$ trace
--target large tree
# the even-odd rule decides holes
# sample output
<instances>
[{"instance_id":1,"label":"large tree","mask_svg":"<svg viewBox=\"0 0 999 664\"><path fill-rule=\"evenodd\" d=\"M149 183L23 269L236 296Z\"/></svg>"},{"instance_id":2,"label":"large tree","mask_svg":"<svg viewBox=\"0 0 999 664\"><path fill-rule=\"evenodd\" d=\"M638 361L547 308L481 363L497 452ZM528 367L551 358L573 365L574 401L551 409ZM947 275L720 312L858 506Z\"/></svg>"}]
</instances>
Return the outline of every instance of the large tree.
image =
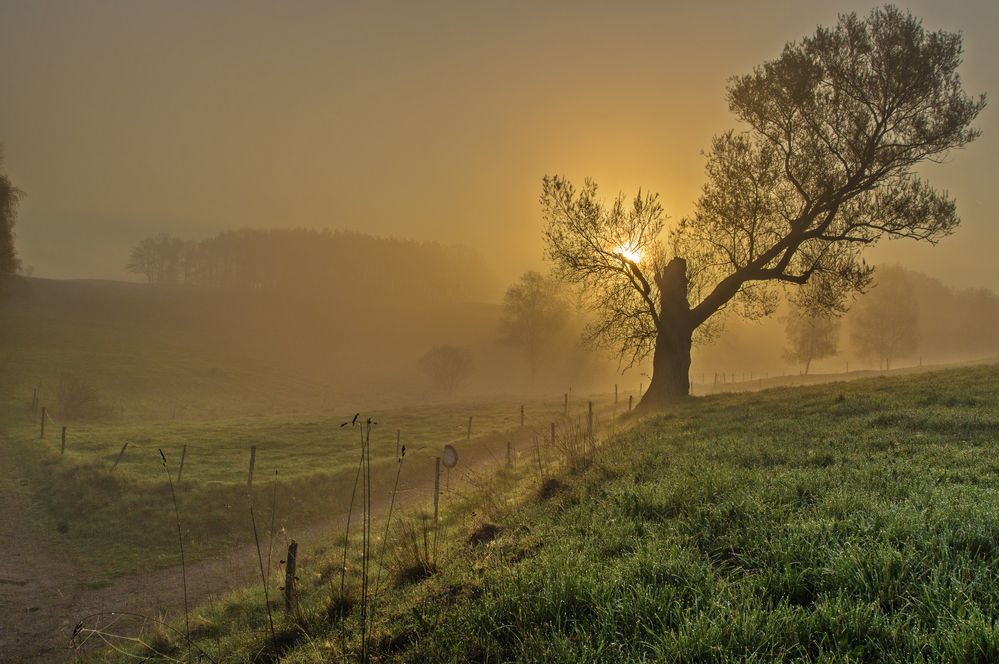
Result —
<instances>
[{"instance_id":1,"label":"large tree","mask_svg":"<svg viewBox=\"0 0 999 664\"><path fill-rule=\"evenodd\" d=\"M17 272L20 264L17 258L14 243L14 227L16 220L17 205L22 195L21 191L14 186L6 174L0 172L0 284ZM0 146L0 168L3 164L3 155L2 146Z\"/></svg>"},{"instance_id":2,"label":"large tree","mask_svg":"<svg viewBox=\"0 0 999 664\"><path fill-rule=\"evenodd\" d=\"M752 318L774 312L782 287L811 283L815 307L842 312L852 294L866 289L873 271L862 259L862 250L885 236L935 242L953 231L959 222L954 201L915 175L918 164L940 160L980 135L971 125L986 101L965 94L958 71L963 55L959 34L927 31L912 15L887 5L862 18L853 13L841 16L837 25L785 46L780 56L729 82L727 94L730 109L744 129L716 135L706 156L706 182L691 216L683 219L663 237L665 215L656 195L639 193L630 205L620 196L608 205L598 199L596 185L588 180L580 190L560 176L544 178L541 197L547 254L560 277L583 286L600 318L590 331L591 340L611 346L633 361L652 355L653 377L640 406L645 410L689 394L690 348L695 337L711 333L721 311L732 310Z\"/></svg>"},{"instance_id":3,"label":"large tree","mask_svg":"<svg viewBox=\"0 0 999 664\"><path fill-rule=\"evenodd\" d=\"M561 284L535 271L530 271L523 274L518 281L507 289L504 299L502 315L499 323L501 340L522 350L528 362L532 384L545 355L551 354L554 345L567 324L570 316L570 308L561 291Z\"/></svg>"}]
</instances>

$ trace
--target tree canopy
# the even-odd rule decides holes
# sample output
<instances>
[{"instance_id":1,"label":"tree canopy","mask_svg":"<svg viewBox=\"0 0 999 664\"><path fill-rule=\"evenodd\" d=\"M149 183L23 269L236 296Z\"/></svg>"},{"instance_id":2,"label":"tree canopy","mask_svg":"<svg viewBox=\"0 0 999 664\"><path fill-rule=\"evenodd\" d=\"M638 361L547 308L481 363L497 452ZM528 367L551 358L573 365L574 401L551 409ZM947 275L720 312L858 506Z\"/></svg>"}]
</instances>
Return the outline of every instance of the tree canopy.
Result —
<instances>
[{"instance_id":1,"label":"tree canopy","mask_svg":"<svg viewBox=\"0 0 999 664\"><path fill-rule=\"evenodd\" d=\"M14 227L16 220L17 206L23 194L20 190L15 187L5 173L0 172L0 283L15 274L20 266L14 244ZM2 146L0 146L0 169L3 165L3 157Z\"/></svg>"},{"instance_id":2,"label":"tree canopy","mask_svg":"<svg viewBox=\"0 0 999 664\"><path fill-rule=\"evenodd\" d=\"M621 195L608 205L597 199L597 186L589 181L579 190L561 176L544 178L541 199L545 223L546 252L560 277L581 285L599 316L590 336L634 361L655 353L648 401L659 402L689 393L689 348L693 337L710 334L720 312L731 310L752 318L774 313L783 287L811 284L812 307L839 313L871 283L873 269L863 260L863 249L883 238L909 238L933 243L953 232L959 222L954 199L930 186L914 169L923 162L939 162L980 135L972 125L986 98L966 94L958 70L963 54L960 34L926 30L914 16L888 5L865 16L844 14L833 28L820 27L813 35L786 45L780 56L730 80L727 93L729 108L742 127L716 135L706 155L706 180L692 214L666 230L666 216L656 195L639 193L629 205Z\"/></svg>"}]
</instances>

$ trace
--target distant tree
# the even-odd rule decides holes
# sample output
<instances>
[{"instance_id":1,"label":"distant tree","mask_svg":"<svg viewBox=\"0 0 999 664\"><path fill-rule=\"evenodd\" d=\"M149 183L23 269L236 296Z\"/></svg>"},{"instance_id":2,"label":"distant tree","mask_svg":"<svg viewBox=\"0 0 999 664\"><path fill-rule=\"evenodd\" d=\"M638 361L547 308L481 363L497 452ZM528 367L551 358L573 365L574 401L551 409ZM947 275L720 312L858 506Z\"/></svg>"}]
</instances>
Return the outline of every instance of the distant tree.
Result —
<instances>
[{"instance_id":1,"label":"distant tree","mask_svg":"<svg viewBox=\"0 0 999 664\"><path fill-rule=\"evenodd\" d=\"M129 262L126 266L127 271L145 277L148 283L167 284L175 284L186 267L183 263L185 255L185 242L164 233L157 236L143 239L131 250Z\"/></svg>"},{"instance_id":2,"label":"distant tree","mask_svg":"<svg viewBox=\"0 0 999 664\"><path fill-rule=\"evenodd\" d=\"M797 365L804 364L804 374L808 375L812 361L833 356L837 353L841 323L838 317L823 309L792 302L791 308L785 319L785 331L788 343L783 356L787 361Z\"/></svg>"},{"instance_id":3,"label":"distant tree","mask_svg":"<svg viewBox=\"0 0 999 664\"><path fill-rule=\"evenodd\" d=\"M502 314L500 321L500 337L502 341L523 351L528 361L532 383L536 376L538 368L546 354L552 351L552 347L566 327L570 314L570 307L560 289L559 283L535 271L530 271L523 274L517 282L509 287L505 293Z\"/></svg>"},{"instance_id":4,"label":"distant tree","mask_svg":"<svg viewBox=\"0 0 999 664\"><path fill-rule=\"evenodd\" d=\"M452 392L463 382L469 378L472 372L473 362L471 351L465 348L444 345L435 348L426 353L420 360L420 367L429 378L437 389L443 392Z\"/></svg>"},{"instance_id":5,"label":"distant tree","mask_svg":"<svg viewBox=\"0 0 999 664\"><path fill-rule=\"evenodd\" d=\"M18 272L20 265L14 245L14 227L16 220L17 205L24 193L13 185L6 174L0 172L0 284ZM0 146L0 167L3 167L3 155L2 146Z\"/></svg>"},{"instance_id":6,"label":"distant tree","mask_svg":"<svg viewBox=\"0 0 999 664\"><path fill-rule=\"evenodd\" d=\"M786 45L778 57L729 82L728 107L747 130L726 132L715 138L707 154L706 181L691 218L683 219L662 243L665 215L657 196L640 193L630 205L620 196L609 206L598 200L596 184L588 181L578 192L564 177L545 177L541 193L547 257L555 263L557 276L579 285L599 319L587 335L593 342L612 347L632 362L652 355L653 377L639 408L652 408L688 395L692 340L710 333L719 313L732 310L751 318L773 314L781 289L816 281L816 306L841 312L852 295L869 287L873 270L861 259L864 248L887 236L935 242L954 231L959 222L954 201L918 177L916 167L925 161L940 161L981 133L971 126L986 101L966 95L958 71L963 56L960 34L927 31L914 16L887 5L862 18L853 13L842 15L834 28L819 27L813 35Z\"/></svg>"},{"instance_id":7,"label":"distant tree","mask_svg":"<svg viewBox=\"0 0 999 664\"><path fill-rule=\"evenodd\" d=\"M867 359L878 359L880 367L890 371L893 361L916 352L918 342L919 308L914 290L904 271L898 268L882 268L877 283L858 303L850 317L851 337L855 351L859 357Z\"/></svg>"}]
</instances>

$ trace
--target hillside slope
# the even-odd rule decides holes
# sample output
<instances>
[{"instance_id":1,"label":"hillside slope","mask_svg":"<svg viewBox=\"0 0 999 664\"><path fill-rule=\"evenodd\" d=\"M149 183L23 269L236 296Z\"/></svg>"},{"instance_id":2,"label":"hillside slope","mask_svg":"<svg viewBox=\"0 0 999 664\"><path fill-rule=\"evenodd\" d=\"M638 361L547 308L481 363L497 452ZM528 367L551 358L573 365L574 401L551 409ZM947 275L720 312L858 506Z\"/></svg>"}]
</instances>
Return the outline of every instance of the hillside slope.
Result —
<instances>
[{"instance_id":1,"label":"hillside slope","mask_svg":"<svg viewBox=\"0 0 999 664\"><path fill-rule=\"evenodd\" d=\"M995 661L999 656L999 494L999 367L990 366L927 374L697 399L607 440L575 472L567 471L538 491L538 468L520 464L518 489L483 479L478 494L448 509L454 516L438 571L423 581L404 574L406 539L392 538L388 572L394 583L380 595L370 651L377 660L422 662L771 661L798 659L829 661ZM330 590L321 574L337 564L335 552L315 555L298 573L312 587L297 618L280 617L276 642L268 636L260 592L248 591L198 615L198 645L220 661L245 661L279 647L286 662L309 662L358 652L357 609L342 623L329 620ZM157 642L162 651L180 653L180 636Z\"/></svg>"}]
</instances>

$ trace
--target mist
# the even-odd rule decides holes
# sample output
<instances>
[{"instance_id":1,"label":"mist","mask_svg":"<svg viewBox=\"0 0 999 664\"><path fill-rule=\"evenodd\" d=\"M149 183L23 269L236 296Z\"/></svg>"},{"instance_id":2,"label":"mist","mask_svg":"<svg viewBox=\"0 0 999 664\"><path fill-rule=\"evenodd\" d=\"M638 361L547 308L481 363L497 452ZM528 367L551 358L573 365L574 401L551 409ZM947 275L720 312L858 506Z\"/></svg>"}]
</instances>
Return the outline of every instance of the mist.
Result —
<instances>
[{"instance_id":1,"label":"mist","mask_svg":"<svg viewBox=\"0 0 999 664\"><path fill-rule=\"evenodd\" d=\"M999 189L993 185L999 129L988 95L999 89L999 3L739 2L512 3L426 2L63 2L0 3L0 547L0 661L40 661L648 661L845 659L999 661L999 517L994 509L999 429Z\"/></svg>"}]
</instances>

